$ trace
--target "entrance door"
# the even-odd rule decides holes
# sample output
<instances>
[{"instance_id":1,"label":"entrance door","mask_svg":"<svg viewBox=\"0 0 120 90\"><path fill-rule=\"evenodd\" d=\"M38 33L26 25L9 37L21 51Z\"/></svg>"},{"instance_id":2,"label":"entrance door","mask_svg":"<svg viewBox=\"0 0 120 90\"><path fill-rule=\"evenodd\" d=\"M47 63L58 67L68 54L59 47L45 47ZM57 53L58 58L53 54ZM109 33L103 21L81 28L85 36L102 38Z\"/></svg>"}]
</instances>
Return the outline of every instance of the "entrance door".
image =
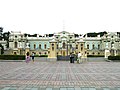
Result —
<instances>
[{"instance_id":1,"label":"entrance door","mask_svg":"<svg viewBox=\"0 0 120 90\"><path fill-rule=\"evenodd\" d=\"M63 56L65 56L65 51L63 51Z\"/></svg>"}]
</instances>

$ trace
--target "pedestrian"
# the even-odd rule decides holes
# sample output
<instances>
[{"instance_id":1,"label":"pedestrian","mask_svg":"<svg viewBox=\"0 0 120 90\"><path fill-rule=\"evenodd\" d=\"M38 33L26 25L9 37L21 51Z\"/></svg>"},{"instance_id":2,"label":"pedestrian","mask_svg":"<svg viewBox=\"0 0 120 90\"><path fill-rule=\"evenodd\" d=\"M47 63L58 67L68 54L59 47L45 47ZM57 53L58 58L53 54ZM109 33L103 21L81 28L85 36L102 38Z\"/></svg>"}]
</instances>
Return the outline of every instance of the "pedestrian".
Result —
<instances>
[{"instance_id":1,"label":"pedestrian","mask_svg":"<svg viewBox=\"0 0 120 90\"><path fill-rule=\"evenodd\" d=\"M25 62L28 63L30 62L30 55L28 51L26 54L26 57Z\"/></svg>"},{"instance_id":2,"label":"pedestrian","mask_svg":"<svg viewBox=\"0 0 120 90\"><path fill-rule=\"evenodd\" d=\"M70 53L70 63L74 63L74 57L73 53Z\"/></svg>"},{"instance_id":3,"label":"pedestrian","mask_svg":"<svg viewBox=\"0 0 120 90\"><path fill-rule=\"evenodd\" d=\"M70 53L70 63L72 63L72 53Z\"/></svg>"},{"instance_id":4,"label":"pedestrian","mask_svg":"<svg viewBox=\"0 0 120 90\"><path fill-rule=\"evenodd\" d=\"M78 63L82 63L81 57L81 53L79 51L78 56Z\"/></svg>"},{"instance_id":5,"label":"pedestrian","mask_svg":"<svg viewBox=\"0 0 120 90\"><path fill-rule=\"evenodd\" d=\"M34 63L34 52L32 52L32 59Z\"/></svg>"},{"instance_id":6,"label":"pedestrian","mask_svg":"<svg viewBox=\"0 0 120 90\"><path fill-rule=\"evenodd\" d=\"M74 54L72 52L72 63L74 63Z\"/></svg>"}]
</instances>

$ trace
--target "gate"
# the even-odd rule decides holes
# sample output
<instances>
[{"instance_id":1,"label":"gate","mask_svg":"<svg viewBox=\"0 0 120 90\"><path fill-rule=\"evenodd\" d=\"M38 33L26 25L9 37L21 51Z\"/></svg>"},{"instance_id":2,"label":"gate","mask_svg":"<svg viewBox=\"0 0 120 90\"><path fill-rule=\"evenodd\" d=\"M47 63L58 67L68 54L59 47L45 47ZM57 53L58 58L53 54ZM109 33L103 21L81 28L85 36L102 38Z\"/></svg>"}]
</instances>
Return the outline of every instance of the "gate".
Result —
<instances>
[{"instance_id":1,"label":"gate","mask_svg":"<svg viewBox=\"0 0 120 90\"><path fill-rule=\"evenodd\" d=\"M57 61L69 61L70 59L70 55L66 56L58 55L57 57ZM74 55L74 60L76 60L76 55Z\"/></svg>"},{"instance_id":2,"label":"gate","mask_svg":"<svg viewBox=\"0 0 120 90\"><path fill-rule=\"evenodd\" d=\"M58 61L66 61L70 60L70 56L64 56L58 55L57 58Z\"/></svg>"}]
</instances>

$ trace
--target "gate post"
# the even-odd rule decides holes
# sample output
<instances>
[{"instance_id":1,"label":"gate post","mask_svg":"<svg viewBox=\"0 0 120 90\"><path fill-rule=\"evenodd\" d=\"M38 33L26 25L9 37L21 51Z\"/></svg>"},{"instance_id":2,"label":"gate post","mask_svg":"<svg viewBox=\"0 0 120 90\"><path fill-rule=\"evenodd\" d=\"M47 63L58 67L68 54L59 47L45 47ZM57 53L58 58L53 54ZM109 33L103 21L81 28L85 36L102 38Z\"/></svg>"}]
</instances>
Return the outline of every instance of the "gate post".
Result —
<instances>
[{"instance_id":1,"label":"gate post","mask_svg":"<svg viewBox=\"0 0 120 90\"><path fill-rule=\"evenodd\" d=\"M57 45L57 41L53 38L54 39L50 41L50 47L48 51L48 59L51 61L57 61L57 49L56 51Z\"/></svg>"}]
</instances>

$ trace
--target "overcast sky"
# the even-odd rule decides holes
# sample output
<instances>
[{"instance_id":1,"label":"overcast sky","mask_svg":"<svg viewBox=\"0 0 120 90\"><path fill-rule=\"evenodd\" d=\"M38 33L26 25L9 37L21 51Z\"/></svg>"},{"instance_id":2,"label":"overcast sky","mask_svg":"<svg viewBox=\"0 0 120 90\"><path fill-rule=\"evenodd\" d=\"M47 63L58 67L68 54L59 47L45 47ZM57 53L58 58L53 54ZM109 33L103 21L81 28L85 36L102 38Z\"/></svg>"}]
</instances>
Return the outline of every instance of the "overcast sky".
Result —
<instances>
[{"instance_id":1,"label":"overcast sky","mask_svg":"<svg viewBox=\"0 0 120 90\"><path fill-rule=\"evenodd\" d=\"M20 31L23 33L27 33L34 34L36 33L41 34L56 33L64 30L68 32L82 34L89 32L100 32L104 31L113 32L119 32L120 30L120 0L0 0L0 27L4 27L4 31Z\"/></svg>"}]
</instances>

